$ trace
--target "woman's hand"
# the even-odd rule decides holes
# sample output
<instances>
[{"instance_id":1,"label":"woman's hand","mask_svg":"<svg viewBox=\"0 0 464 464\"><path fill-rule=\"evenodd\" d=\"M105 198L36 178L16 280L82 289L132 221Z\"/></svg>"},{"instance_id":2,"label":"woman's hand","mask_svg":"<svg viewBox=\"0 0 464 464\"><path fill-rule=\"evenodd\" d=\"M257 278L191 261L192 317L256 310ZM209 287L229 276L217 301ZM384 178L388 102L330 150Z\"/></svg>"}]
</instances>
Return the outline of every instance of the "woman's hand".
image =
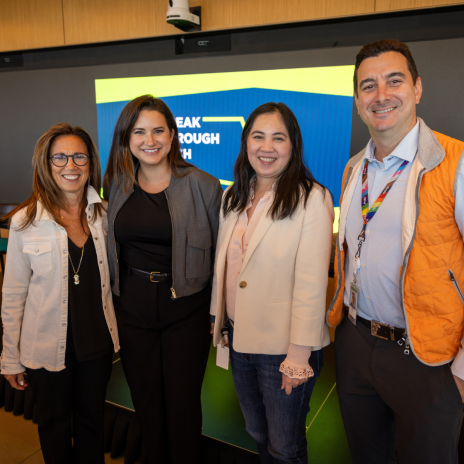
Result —
<instances>
[{"instance_id":1,"label":"woman's hand","mask_svg":"<svg viewBox=\"0 0 464 464\"><path fill-rule=\"evenodd\" d=\"M215 323L213 322L211 322L211 327L210 334L213 335L214 335L214 333Z\"/></svg>"},{"instance_id":2,"label":"woman's hand","mask_svg":"<svg viewBox=\"0 0 464 464\"><path fill-rule=\"evenodd\" d=\"M286 394L289 395L292 393L292 389L306 382L307 382L308 378L305 379L291 378L286 375L282 373L282 384L281 389L285 389Z\"/></svg>"},{"instance_id":3,"label":"woman's hand","mask_svg":"<svg viewBox=\"0 0 464 464\"><path fill-rule=\"evenodd\" d=\"M18 373L20 374L6 375L5 376L6 380L9 382L12 387L18 390L25 390L25 389L28 385L26 381L25 382L23 373Z\"/></svg>"}]
</instances>

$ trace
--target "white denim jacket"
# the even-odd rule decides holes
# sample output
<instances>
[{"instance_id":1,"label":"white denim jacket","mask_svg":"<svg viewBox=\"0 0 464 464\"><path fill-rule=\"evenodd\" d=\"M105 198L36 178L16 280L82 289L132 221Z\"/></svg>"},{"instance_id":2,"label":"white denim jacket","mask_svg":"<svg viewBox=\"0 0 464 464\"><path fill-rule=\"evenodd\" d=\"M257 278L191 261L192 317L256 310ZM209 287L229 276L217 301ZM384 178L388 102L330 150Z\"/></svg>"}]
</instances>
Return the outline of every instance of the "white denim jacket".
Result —
<instances>
[{"instance_id":1,"label":"white denim jacket","mask_svg":"<svg viewBox=\"0 0 464 464\"><path fill-rule=\"evenodd\" d=\"M2 313L3 329L3 350L1 358L1 374L6 375L24 372L26 367L34 369L44 368L50 371L59 371L64 369L68 316L68 270L68 237L64 228L57 224L39 202L34 224L21 231L17 229L25 213L22 209L12 219L9 236L5 273L3 287ZM107 258L107 220L105 211L103 217L97 217L92 221L94 205L103 202L94 188L88 187L88 204L86 211L89 227L95 244L100 274L101 293L105 318L110 331L115 351L119 351L119 343L116 320L113 306Z\"/></svg>"}]
</instances>

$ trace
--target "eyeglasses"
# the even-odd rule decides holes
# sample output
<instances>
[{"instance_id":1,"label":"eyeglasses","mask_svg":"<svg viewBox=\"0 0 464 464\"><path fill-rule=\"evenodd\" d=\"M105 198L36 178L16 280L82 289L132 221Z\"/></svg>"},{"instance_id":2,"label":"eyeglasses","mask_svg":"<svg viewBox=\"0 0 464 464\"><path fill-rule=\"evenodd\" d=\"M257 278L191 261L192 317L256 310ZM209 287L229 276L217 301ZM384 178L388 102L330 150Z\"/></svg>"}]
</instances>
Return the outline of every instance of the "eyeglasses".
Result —
<instances>
[{"instance_id":1,"label":"eyeglasses","mask_svg":"<svg viewBox=\"0 0 464 464\"><path fill-rule=\"evenodd\" d=\"M90 158L90 155L77 153L78 154L71 155L57 154L48 156L56 167L62 167L67 166L69 158L72 158L75 165L79 166L83 166L87 164Z\"/></svg>"}]
</instances>

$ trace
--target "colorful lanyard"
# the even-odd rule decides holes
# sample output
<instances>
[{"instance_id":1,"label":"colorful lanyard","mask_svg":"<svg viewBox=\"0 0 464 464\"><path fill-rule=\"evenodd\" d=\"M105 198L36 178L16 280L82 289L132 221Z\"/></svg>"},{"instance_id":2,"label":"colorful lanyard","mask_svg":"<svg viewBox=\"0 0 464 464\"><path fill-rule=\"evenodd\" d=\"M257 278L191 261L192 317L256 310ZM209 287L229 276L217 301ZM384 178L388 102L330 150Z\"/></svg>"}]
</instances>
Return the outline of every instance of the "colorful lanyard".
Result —
<instances>
[{"instance_id":1,"label":"colorful lanyard","mask_svg":"<svg viewBox=\"0 0 464 464\"><path fill-rule=\"evenodd\" d=\"M361 248L365 238L365 232L367 224L374 216L380 207L385 198L395 182L403 171L409 162L410 161L405 160L394 174L377 199L371 208L369 210L368 191L368 168L369 160L366 159L362 173L362 193L361 202L363 221L363 227L361 232L358 237L359 242L353 265L354 269L354 281L356 284L356 276L361 264L360 263L360 258Z\"/></svg>"},{"instance_id":2,"label":"colorful lanyard","mask_svg":"<svg viewBox=\"0 0 464 464\"><path fill-rule=\"evenodd\" d=\"M377 199L373 205L369 210L368 191L368 168L369 160L366 159L364 167L362 174L362 197L361 199L362 213L364 224L367 224L374 216L384 200L390 190L395 182L403 171L409 162L410 161L405 160L394 174Z\"/></svg>"}]
</instances>

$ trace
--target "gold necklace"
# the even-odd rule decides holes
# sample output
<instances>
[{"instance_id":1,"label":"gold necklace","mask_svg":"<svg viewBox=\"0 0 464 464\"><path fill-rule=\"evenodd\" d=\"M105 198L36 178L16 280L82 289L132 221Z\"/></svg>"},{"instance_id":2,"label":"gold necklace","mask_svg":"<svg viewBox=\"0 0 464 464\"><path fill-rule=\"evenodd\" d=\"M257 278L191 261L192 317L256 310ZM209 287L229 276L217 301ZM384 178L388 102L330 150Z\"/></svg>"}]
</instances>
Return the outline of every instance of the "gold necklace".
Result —
<instances>
[{"instance_id":1,"label":"gold necklace","mask_svg":"<svg viewBox=\"0 0 464 464\"><path fill-rule=\"evenodd\" d=\"M62 216L59 217L62 219L73 221L76 221L80 219L81 218L66 218Z\"/></svg>"},{"instance_id":2,"label":"gold necklace","mask_svg":"<svg viewBox=\"0 0 464 464\"><path fill-rule=\"evenodd\" d=\"M72 267L74 272L74 284L77 285L80 283L79 277L78 273L82 262L84 251L84 246L83 244L81 257L77 271L75 269L69 252L68 251L68 256Z\"/></svg>"}]
</instances>

